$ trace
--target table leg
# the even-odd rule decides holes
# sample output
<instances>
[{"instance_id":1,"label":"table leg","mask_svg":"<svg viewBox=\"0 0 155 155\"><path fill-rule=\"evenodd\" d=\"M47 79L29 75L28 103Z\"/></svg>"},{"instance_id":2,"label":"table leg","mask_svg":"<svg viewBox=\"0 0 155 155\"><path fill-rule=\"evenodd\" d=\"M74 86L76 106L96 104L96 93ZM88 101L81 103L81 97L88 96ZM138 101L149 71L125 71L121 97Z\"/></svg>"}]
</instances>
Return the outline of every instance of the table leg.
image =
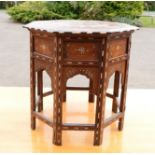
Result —
<instances>
[{"instance_id":1,"label":"table leg","mask_svg":"<svg viewBox=\"0 0 155 155\"><path fill-rule=\"evenodd\" d=\"M119 85L120 77L120 73L119 72L115 72L114 83L114 89L113 94L115 98L117 98L119 95ZM112 111L115 113L117 113L117 107L118 109L117 105L116 100L117 99L113 99L112 107Z\"/></svg>"},{"instance_id":2,"label":"table leg","mask_svg":"<svg viewBox=\"0 0 155 155\"><path fill-rule=\"evenodd\" d=\"M96 109L95 122L94 140L94 145L101 145L103 137L104 121L105 110L106 98L106 94L108 83L107 67L108 65L107 56L106 51L104 54L104 50L105 52L107 48L107 44L105 44L105 40L103 38L102 45L103 45L102 47L103 49L101 54L102 54L101 60L104 60L101 62L99 79L99 85L97 99Z\"/></svg>"},{"instance_id":3,"label":"table leg","mask_svg":"<svg viewBox=\"0 0 155 155\"><path fill-rule=\"evenodd\" d=\"M53 73L54 83L54 102L53 115L54 113L53 118L53 143L56 145L61 145L62 141L62 107L63 99L62 97L63 91L62 68L62 41L60 37L57 41L58 41L58 59L56 59L56 63L53 69L54 69L54 75Z\"/></svg>"},{"instance_id":4,"label":"table leg","mask_svg":"<svg viewBox=\"0 0 155 155\"><path fill-rule=\"evenodd\" d=\"M89 103L93 103L94 101L94 97L95 97L93 93L92 92L93 86L93 82L94 81L90 80L89 87Z\"/></svg>"},{"instance_id":5,"label":"table leg","mask_svg":"<svg viewBox=\"0 0 155 155\"><path fill-rule=\"evenodd\" d=\"M101 145L103 137L104 121L105 110L106 98L106 94L108 83L107 77L107 73L105 70L105 74L101 73L100 78L101 76L100 80L99 89L97 97L96 112L95 121L95 125L94 140L94 145Z\"/></svg>"},{"instance_id":6,"label":"table leg","mask_svg":"<svg viewBox=\"0 0 155 155\"><path fill-rule=\"evenodd\" d=\"M61 145L62 133L62 102L61 89L56 89L54 93L54 103L53 114L54 112L53 121L54 124L53 129L53 143L56 145Z\"/></svg>"},{"instance_id":7,"label":"table leg","mask_svg":"<svg viewBox=\"0 0 155 155\"><path fill-rule=\"evenodd\" d=\"M125 112L125 108L126 100L127 86L127 79L126 77L124 81L123 79L122 90L121 95L120 108L120 112L126 113ZM119 123L118 128L120 131L123 130L124 122L124 115L123 117L119 119Z\"/></svg>"},{"instance_id":8,"label":"table leg","mask_svg":"<svg viewBox=\"0 0 155 155\"><path fill-rule=\"evenodd\" d=\"M43 110L43 71L42 70L38 72L37 71L38 78L37 82L38 88L38 93L37 91L39 98L38 108L38 112L44 111Z\"/></svg>"},{"instance_id":9,"label":"table leg","mask_svg":"<svg viewBox=\"0 0 155 155\"><path fill-rule=\"evenodd\" d=\"M102 142L103 137L104 121L105 106L106 98L106 92L104 89L103 94L102 96L101 92L97 97L97 103L96 112L96 116L95 127L96 125L95 129L96 127L94 134L94 145L100 145Z\"/></svg>"},{"instance_id":10,"label":"table leg","mask_svg":"<svg viewBox=\"0 0 155 155\"><path fill-rule=\"evenodd\" d=\"M123 117L119 119L118 129L121 131L122 130L123 130L124 123L125 111L126 98L127 90L128 75L129 69L129 62L130 56L131 40L131 35L128 39L128 46L127 51L128 49L127 53L128 51L128 58L125 63L125 69L123 74L125 74L121 76L123 76L122 85L121 99L120 106L120 112L124 113Z\"/></svg>"},{"instance_id":11,"label":"table leg","mask_svg":"<svg viewBox=\"0 0 155 155\"><path fill-rule=\"evenodd\" d=\"M36 128L36 119L34 115L33 116L33 112L37 109L36 108L35 101L36 103L35 95L36 87L35 89L36 85L35 82L36 84L36 79L34 65L34 61L32 57L30 61L31 65L30 63L30 88L31 102L31 128L34 129Z\"/></svg>"}]
</instances>

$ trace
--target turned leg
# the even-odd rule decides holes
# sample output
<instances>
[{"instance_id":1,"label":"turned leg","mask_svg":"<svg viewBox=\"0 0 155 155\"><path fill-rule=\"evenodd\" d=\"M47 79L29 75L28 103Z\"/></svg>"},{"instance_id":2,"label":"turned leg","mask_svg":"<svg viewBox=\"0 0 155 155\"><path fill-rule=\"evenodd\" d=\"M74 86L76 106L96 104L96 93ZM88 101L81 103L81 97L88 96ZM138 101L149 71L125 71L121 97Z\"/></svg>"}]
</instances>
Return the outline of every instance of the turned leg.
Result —
<instances>
[{"instance_id":1,"label":"turned leg","mask_svg":"<svg viewBox=\"0 0 155 155\"><path fill-rule=\"evenodd\" d=\"M117 104L117 100L116 99L119 95L119 87L120 73L119 72L115 72L114 83L114 89L113 93L114 97L112 105L112 112L117 113L117 107L118 109Z\"/></svg>"},{"instance_id":2,"label":"turned leg","mask_svg":"<svg viewBox=\"0 0 155 155\"><path fill-rule=\"evenodd\" d=\"M36 83L35 71L34 68L34 62L33 58L31 58L31 62L29 63L31 63L30 68L30 89L31 103L31 128L34 129L36 128L36 119L34 115L33 116L33 112L37 109L36 108L35 102L36 103L35 95L36 87L35 89L36 85L35 83Z\"/></svg>"},{"instance_id":3,"label":"turned leg","mask_svg":"<svg viewBox=\"0 0 155 155\"><path fill-rule=\"evenodd\" d=\"M90 80L89 87L89 103L93 103L94 101L95 96L92 91L93 87L93 82L94 81Z\"/></svg>"},{"instance_id":4,"label":"turned leg","mask_svg":"<svg viewBox=\"0 0 155 155\"><path fill-rule=\"evenodd\" d=\"M37 73L38 78L37 82L38 92L37 91L39 99L38 104L38 112L44 111L43 110L43 71L42 70L38 72Z\"/></svg>"}]
</instances>

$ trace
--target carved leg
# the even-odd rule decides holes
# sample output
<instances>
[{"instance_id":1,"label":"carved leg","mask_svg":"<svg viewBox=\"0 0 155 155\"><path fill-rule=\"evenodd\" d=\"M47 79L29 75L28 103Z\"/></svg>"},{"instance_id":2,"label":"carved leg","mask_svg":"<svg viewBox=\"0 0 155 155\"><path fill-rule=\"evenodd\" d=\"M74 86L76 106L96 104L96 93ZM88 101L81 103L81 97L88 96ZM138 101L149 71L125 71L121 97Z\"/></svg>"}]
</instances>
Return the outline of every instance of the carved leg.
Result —
<instances>
[{"instance_id":1,"label":"carved leg","mask_svg":"<svg viewBox=\"0 0 155 155\"><path fill-rule=\"evenodd\" d=\"M62 41L59 37L58 42L59 46L58 47L57 60L55 65L54 63L54 78L53 76L54 80L54 102L53 115L54 113L53 118L53 143L56 145L61 145L62 141L62 104L63 100L62 99L63 89L63 85L62 80L63 82L62 71L62 52L63 54L62 49Z\"/></svg>"},{"instance_id":2,"label":"carved leg","mask_svg":"<svg viewBox=\"0 0 155 155\"><path fill-rule=\"evenodd\" d=\"M53 120L54 125L53 130L53 143L56 145L61 145L62 133L62 127L61 129L62 123L62 99L61 92L62 92L60 87L57 87L54 93L54 107L53 111L54 115Z\"/></svg>"},{"instance_id":3,"label":"carved leg","mask_svg":"<svg viewBox=\"0 0 155 155\"><path fill-rule=\"evenodd\" d=\"M106 91L105 89L102 94L100 93L97 97L97 101L96 114L95 127L96 125L95 129L94 138L94 145L101 145L102 143L103 136L104 122L105 105L106 99Z\"/></svg>"},{"instance_id":4,"label":"carved leg","mask_svg":"<svg viewBox=\"0 0 155 155\"><path fill-rule=\"evenodd\" d=\"M98 81L99 79L99 85L97 99L96 109L95 122L94 140L94 145L100 145L102 142L103 137L104 121L105 108L106 98L106 93L108 84L107 71L107 64L108 66L107 61L108 63L107 59L107 55L106 52L104 53L105 49L106 51L107 46L106 44L105 46L105 41L103 38L102 45L103 45L102 47L104 50L102 50L101 57L102 61L103 60L100 67L100 73Z\"/></svg>"},{"instance_id":5,"label":"carved leg","mask_svg":"<svg viewBox=\"0 0 155 155\"><path fill-rule=\"evenodd\" d=\"M116 98L119 96L119 87L120 73L119 72L115 72L114 85L114 90L113 94L115 97ZM112 111L115 113L117 113L117 102L115 98L114 100L113 98Z\"/></svg>"},{"instance_id":6,"label":"carved leg","mask_svg":"<svg viewBox=\"0 0 155 155\"><path fill-rule=\"evenodd\" d=\"M30 88L31 102L31 128L34 130L36 127L36 120L34 115L33 114L33 113L36 109L35 101L36 103L35 94L36 88L35 87L36 83L35 85L36 81L35 72L34 65L34 61L32 57L30 61L31 65L30 63Z\"/></svg>"},{"instance_id":7,"label":"carved leg","mask_svg":"<svg viewBox=\"0 0 155 155\"><path fill-rule=\"evenodd\" d=\"M38 73L37 71L38 79L37 83L38 82L37 84L38 86L38 94L39 98L38 105L38 112L44 111L43 110L43 71L39 71Z\"/></svg>"},{"instance_id":8,"label":"carved leg","mask_svg":"<svg viewBox=\"0 0 155 155\"><path fill-rule=\"evenodd\" d=\"M93 103L94 101L94 97L95 97L93 93L92 94L93 82L94 81L90 80L89 89L89 103Z\"/></svg>"},{"instance_id":9,"label":"carved leg","mask_svg":"<svg viewBox=\"0 0 155 155\"><path fill-rule=\"evenodd\" d=\"M100 145L102 142L103 137L104 121L105 108L106 100L106 93L108 84L107 75L107 74L106 69L104 74L101 72L100 76L100 80L98 93L97 98L96 110L95 123L94 141L94 145Z\"/></svg>"}]
</instances>

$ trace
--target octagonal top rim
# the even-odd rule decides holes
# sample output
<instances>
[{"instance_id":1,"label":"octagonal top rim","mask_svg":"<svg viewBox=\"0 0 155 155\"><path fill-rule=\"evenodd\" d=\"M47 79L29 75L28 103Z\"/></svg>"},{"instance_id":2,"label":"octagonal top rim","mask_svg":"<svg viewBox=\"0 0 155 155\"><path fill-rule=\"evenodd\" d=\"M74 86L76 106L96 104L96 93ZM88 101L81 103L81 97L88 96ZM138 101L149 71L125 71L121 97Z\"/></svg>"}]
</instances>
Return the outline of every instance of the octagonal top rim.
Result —
<instances>
[{"instance_id":1,"label":"octagonal top rim","mask_svg":"<svg viewBox=\"0 0 155 155\"><path fill-rule=\"evenodd\" d=\"M94 20L46 20L42 21L34 21L28 24L24 25L24 28L33 29L42 31L46 31L52 33L89 33L87 34L95 33L99 33L103 34L108 33L122 32L127 31L134 31L139 29L138 27L123 23L115 22L104 21Z\"/></svg>"}]
</instances>

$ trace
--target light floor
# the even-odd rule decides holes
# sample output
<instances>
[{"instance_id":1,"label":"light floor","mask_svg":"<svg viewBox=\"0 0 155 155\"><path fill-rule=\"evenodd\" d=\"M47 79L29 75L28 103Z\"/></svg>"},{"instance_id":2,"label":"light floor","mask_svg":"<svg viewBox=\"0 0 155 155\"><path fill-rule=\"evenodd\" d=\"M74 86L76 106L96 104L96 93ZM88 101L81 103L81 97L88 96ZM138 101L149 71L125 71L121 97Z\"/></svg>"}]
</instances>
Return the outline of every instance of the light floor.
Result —
<instances>
[{"instance_id":1,"label":"light floor","mask_svg":"<svg viewBox=\"0 0 155 155\"><path fill-rule=\"evenodd\" d=\"M93 131L63 131L63 146L56 146L52 144L52 128L41 122L37 120L37 127L35 131L30 130L30 117L29 92L29 88L20 88L0 87L0 123L1 121L0 130L0 152L155 152L155 90L135 90L129 89L128 91L126 113L124 130L121 132L117 130L117 121L108 127L104 131L103 144L100 146L93 146ZM94 121L94 116L95 104L89 104L87 101L87 92L68 92L68 102L63 104L63 108L64 112L63 119L64 122L79 122L83 123L85 122L89 123ZM52 107L51 96L45 98L45 112L44 112L47 116L52 118ZM110 113L111 105L111 101L107 99L106 110L107 108L106 118Z\"/></svg>"}]
</instances>

